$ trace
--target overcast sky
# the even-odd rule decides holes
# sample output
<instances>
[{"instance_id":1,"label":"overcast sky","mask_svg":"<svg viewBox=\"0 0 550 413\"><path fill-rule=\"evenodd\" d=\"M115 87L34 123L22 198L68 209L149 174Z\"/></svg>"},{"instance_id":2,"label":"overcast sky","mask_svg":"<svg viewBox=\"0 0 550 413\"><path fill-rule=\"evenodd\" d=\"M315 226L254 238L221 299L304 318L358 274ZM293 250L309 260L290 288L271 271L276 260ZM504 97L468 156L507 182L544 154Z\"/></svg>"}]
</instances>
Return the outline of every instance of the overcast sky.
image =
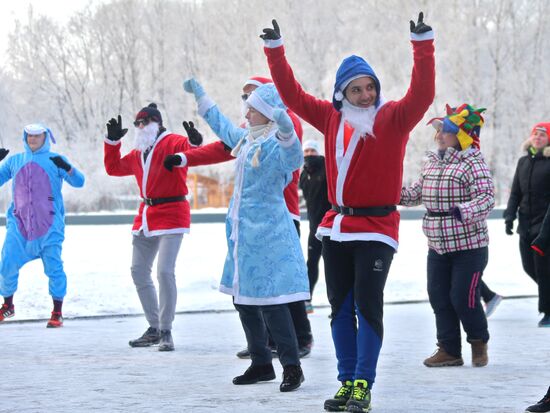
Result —
<instances>
[{"instance_id":1,"label":"overcast sky","mask_svg":"<svg viewBox=\"0 0 550 413\"><path fill-rule=\"evenodd\" d=\"M98 3L105 2L105 0L17 0L19 1L2 2L2 11L0 14L0 64L4 64L6 60L5 54L7 49L8 37L9 32L13 30L15 19L25 20L29 6L31 4L36 14L48 16L58 21L65 21L77 10L81 9L89 3L93 4Z\"/></svg>"}]
</instances>

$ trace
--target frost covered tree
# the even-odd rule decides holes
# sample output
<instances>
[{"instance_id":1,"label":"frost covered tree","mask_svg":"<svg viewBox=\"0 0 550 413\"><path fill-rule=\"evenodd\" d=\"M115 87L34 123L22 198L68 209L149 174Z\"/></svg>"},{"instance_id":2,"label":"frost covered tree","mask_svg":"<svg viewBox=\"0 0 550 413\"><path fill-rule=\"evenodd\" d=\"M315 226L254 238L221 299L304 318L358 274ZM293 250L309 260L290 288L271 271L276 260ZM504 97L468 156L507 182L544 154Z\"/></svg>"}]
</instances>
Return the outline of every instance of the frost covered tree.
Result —
<instances>
[{"instance_id":1,"label":"frost covered tree","mask_svg":"<svg viewBox=\"0 0 550 413\"><path fill-rule=\"evenodd\" d=\"M341 60L349 54L364 56L375 69L381 81L383 93L388 100L400 98L407 90L412 62L408 23L422 9L436 31L437 87L435 101L425 120L414 131L407 149L404 182L410 182L417 177L425 151L433 147L433 131L424 125L428 118L442 115L445 103L455 105L465 102L487 108L486 123L481 136L481 147L494 174L498 203L506 202L514 163L521 154L519 147L534 123L550 118L550 97L547 92L550 79L550 50L545 43L550 36L550 27L543 18L550 14L550 2L545 0L452 0L445 2L422 0L407 2L396 0L320 0L253 2L241 0L113 0L109 2L91 4L76 13L64 24L37 14L30 8L26 18L18 22L10 36L8 60L0 72L0 108L5 115L0 121L2 145L16 150L20 148L20 130L25 123L44 121L59 135L57 151L67 152L87 177L87 189L78 193L66 192L68 210L91 210L116 208L118 197L135 193L131 179L111 180L104 173L102 141L107 119L120 113L126 126L130 126L136 110L152 101L158 104L168 129L184 134L181 121L195 120L208 142L216 139L198 118L192 98L182 92L181 84L186 77L195 76L228 116L238 122L242 117L240 100L241 86L248 77L255 75L265 76L269 74L259 34L275 17L282 23L288 57L303 87L314 96L331 99L335 74ZM200 168L198 172L226 181L234 175L232 163ZM131 129L123 144L123 151L131 149L133 137ZM321 138L310 126L304 124L306 137Z\"/></svg>"}]
</instances>

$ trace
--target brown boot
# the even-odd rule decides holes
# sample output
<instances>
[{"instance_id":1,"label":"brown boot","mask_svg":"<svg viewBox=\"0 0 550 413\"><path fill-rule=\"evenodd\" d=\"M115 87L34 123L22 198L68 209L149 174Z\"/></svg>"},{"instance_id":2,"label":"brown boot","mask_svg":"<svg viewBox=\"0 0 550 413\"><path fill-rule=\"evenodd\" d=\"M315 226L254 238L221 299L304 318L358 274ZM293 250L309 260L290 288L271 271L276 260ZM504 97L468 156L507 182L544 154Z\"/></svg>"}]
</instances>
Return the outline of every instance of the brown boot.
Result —
<instances>
[{"instance_id":1,"label":"brown boot","mask_svg":"<svg viewBox=\"0 0 550 413\"><path fill-rule=\"evenodd\" d=\"M475 367L482 367L488 364L487 344L481 340L471 340L470 342L472 349L472 365Z\"/></svg>"},{"instance_id":2,"label":"brown boot","mask_svg":"<svg viewBox=\"0 0 550 413\"><path fill-rule=\"evenodd\" d=\"M458 366L462 366L464 363L462 357L453 356L447 353L440 343L437 343L438 348L431 357L424 360L424 365L428 367L437 367Z\"/></svg>"}]
</instances>

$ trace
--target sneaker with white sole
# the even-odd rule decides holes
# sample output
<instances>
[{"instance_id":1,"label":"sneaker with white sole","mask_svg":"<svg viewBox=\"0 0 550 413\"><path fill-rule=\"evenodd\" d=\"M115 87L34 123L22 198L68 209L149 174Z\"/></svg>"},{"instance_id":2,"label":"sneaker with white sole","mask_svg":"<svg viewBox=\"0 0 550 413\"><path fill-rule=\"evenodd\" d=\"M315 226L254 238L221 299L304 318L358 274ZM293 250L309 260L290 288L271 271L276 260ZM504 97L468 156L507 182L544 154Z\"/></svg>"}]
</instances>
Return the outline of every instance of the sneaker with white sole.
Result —
<instances>
[{"instance_id":1,"label":"sneaker with white sole","mask_svg":"<svg viewBox=\"0 0 550 413\"><path fill-rule=\"evenodd\" d=\"M15 314L14 309L14 305L8 306L8 305L4 303L0 308L0 322L3 322L5 319L13 317Z\"/></svg>"},{"instance_id":2,"label":"sneaker with white sole","mask_svg":"<svg viewBox=\"0 0 550 413\"><path fill-rule=\"evenodd\" d=\"M494 312L503 299L504 298L500 295L498 294L494 294L496 295L490 300L486 303L485 308L486 318L490 317Z\"/></svg>"}]
</instances>

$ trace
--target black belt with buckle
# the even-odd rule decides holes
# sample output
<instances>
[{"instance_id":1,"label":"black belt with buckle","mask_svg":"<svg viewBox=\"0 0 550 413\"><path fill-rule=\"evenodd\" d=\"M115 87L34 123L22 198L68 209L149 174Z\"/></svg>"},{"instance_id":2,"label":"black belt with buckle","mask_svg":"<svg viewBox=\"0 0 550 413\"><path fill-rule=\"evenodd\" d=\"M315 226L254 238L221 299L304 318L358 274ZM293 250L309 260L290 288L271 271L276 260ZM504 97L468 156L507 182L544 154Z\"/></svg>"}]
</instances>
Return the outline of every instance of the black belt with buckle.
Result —
<instances>
[{"instance_id":1,"label":"black belt with buckle","mask_svg":"<svg viewBox=\"0 0 550 413\"><path fill-rule=\"evenodd\" d=\"M432 211L428 210L426 214L430 217L448 217L453 215L449 212L444 212Z\"/></svg>"},{"instance_id":2,"label":"black belt with buckle","mask_svg":"<svg viewBox=\"0 0 550 413\"><path fill-rule=\"evenodd\" d=\"M332 205L332 209L340 214L344 215L357 216L377 216L379 217L388 215L392 212L396 211L396 205L380 206L375 207L355 208L342 206Z\"/></svg>"},{"instance_id":3,"label":"black belt with buckle","mask_svg":"<svg viewBox=\"0 0 550 413\"><path fill-rule=\"evenodd\" d=\"M155 198L143 198L142 200L145 204L149 206L153 206L166 203L185 201L187 197L183 196L177 196L177 197Z\"/></svg>"}]
</instances>

